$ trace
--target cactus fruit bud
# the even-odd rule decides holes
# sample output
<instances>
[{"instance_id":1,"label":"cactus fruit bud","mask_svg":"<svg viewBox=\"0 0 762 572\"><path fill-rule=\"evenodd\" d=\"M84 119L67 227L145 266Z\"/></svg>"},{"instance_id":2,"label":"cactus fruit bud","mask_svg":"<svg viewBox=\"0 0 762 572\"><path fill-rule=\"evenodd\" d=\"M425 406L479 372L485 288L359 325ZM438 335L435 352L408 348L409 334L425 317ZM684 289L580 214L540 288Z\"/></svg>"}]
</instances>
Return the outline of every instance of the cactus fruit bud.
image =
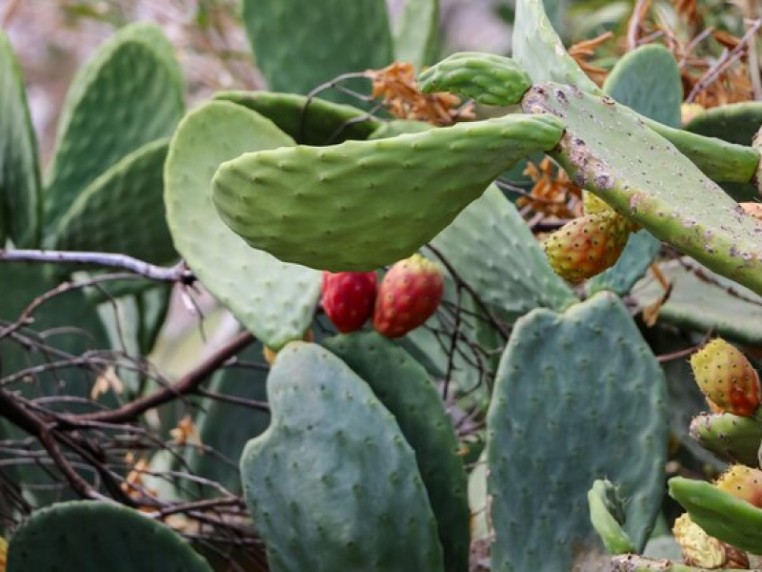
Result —
<instances>
[{"instance_id":1,"label":"cactus fruit bud","mask_svg":"<svg viewBox=\"0 0 762 572\"><path fill-rule=\"evenodd\" d=\"M415 253L411 257L396 262L385 275L380 285L373 316L373 326L381 334L390 338L401 337L422 324L434 314L443 296L444 284L442 272L439 265Z\"/></svg>"},{"instance_id":2,"label":"cactus fruit bud","mask_svg":"<svg viewBox=\"0 0 762 572\"><path fill-rule=\"evenodd\" d=\"M728 568L738 568L742 569L748 567L748 559L744 552L707 534L703 529L692 521L688 513L684 513L674 522L673 531L675 540L680 546L685 564L707 569L711 569L723 567Z\"/></svg>"},{"instance_id":3,"label":"cactus fruit bud","mask_svg":"<svg viewBox=\"0 0 762 572\"><path fill-rule=\"evenodd\" d=\"M616 263L634 227L628 220L612 210L604 210L574 219L552 234L545 240L544 246L550 265L556 273L573 283L578 283L601 272Z\"/></svg>"},{"instance_id":4,"label":"cactus fruit bud","mask_svg":"<svg viewBox=\"0 0 762 572\"><path fill-rule=\"evenodd\" d=\"M749 361L738 349L718 337L709 343L691 357L690 362L698 386L709 402L721 411L741 416L753 416L760 404L760 383L758 374Z\"/></svg>"},{"instance_id":5,"label":"cactus fruit bud","mask_svg":"<svg viewBox=\"0 0 762 572\"><path fill-rule=\"evenodd\" d=\"M322 282L322 304L328 317L341 333L349 333L360 329L363 325L372 315L377 291L377 276L375 272L340 272L336 273L324 272Z\"/></svg>"},{"instance_id":6,"label":"cactus fruit bud","mask_svg":"<svg viewBox=\"0 0 762 572\"><path fill-rule=\"evenodd\" d=\"M715 482L715 486L719 489L724 491L757 507L762 509L762 471L742 465L733 465Z\"/></svg>"}]
</instances>

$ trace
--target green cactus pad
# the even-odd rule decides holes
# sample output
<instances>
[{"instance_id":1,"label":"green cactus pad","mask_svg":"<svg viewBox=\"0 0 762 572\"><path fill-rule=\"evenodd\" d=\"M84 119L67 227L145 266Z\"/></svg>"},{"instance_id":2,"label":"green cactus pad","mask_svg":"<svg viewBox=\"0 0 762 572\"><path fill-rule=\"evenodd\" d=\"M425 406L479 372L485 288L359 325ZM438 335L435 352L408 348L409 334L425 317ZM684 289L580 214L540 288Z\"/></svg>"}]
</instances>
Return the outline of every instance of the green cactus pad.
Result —
<instances>
[{"instance_id":1,"label":"green cactus pad","mask_svg":"<svg viewBox=\"0 0 762 572\"><path fill-rule=\"evenodd\" d=\"M317 97L309 98L303 95L262 91L224 91L215 94L214 99L234 102L260 114L272 121L275 125L300 144L313 145L325 145L337 143L352 139L364 140L384 124L365 112L352 106L334 103Z\"/></svg>"},{"instance_id":2,"label":"green cactus pad","mask_svg":"<svg viewBox=\"0 0 762 572\"><path fill-rule=\"evenodd\" d=\"M712 331L729 340L755 345L762 344L762 297L707 269L686 258L682 262L677 260L661 263L658 268L673 287L668 298L659 310L659 321L703 333ZM632 289L632 296L641 309L646 308L655 303L664 295L664 289L658 281L649 275L641 281ZM688 263L696 272L690 270L683 265Z\"/></svg>"},{"instance_id":3,"label":"green cactus pad","mask_svg":"<svg viewBox=\"0 0 762 572\"><path fill-rule=\"evenodd\" d=\"M167 263L177 258L166 222L163 198L163 169L169 142L167 138L144 145L125 157L103 173L81 192L65 215L61 218L55 238L55 248L61 250L104 251L125 254L156 264Z\"/></svg>"},{"instance_id":4,"label":"green cactus pad","mask_svg":"<svg viewBox=\"0 0 762 572\"><path fill-rule=\"evenodd\" d=\"M440 4L439 0L417 0L405 2L398 22L394 31L394 46L395 60L402 62L409 62L418 69L433 62L437 56L439 48L439 26Z\"/></svg>"},{"instance_id":5,"label":"green cactus pad","mask_svg":"<svg viewBox=\"0 0 762 572\"><path fill-rule=\"evenodd\" d=\"M185 543L180 536L168 527L133 510L114 503L91 501L75 501L55 505L38 511L14 534L9 545L7 572L137 572L212 572L208 564Z\"/></svg>"},{"instance_id":6,"label":"green cactus pad","mask_svg":"<svg viewBox=\"0 0 762 572\"><path fill-rule=\"evenodd\" d=\"M653 237L648 231L642 230L631 235L620 257L614 266L588 280L585 286L589 295L604 290L608 290L622 296L628 294L633 287L649 268L661 249L661 242Z\"/></svg>"},{"instance_id":7,"label":"green cactus pad","mask_svg":"<svg viewBox=\"0 0 762 572\"><path fill-rule=\"evenodd\" d=\"M690 132L709 137L714 137L730 142L748 146L752 144L753 137L762 125L762 102L756 101L744 102L729 104L708 109L689 122L685 129Z\"/></svg>"},{"instance_id":8,"label":"green cactus pad","mask_svg":"<svg viewBox=\"0 0 762 572\"><path fill-rule=\"evenodd\" d=\"M168 42L154 26L146 24L133 24L122 29L100 47L90 62L80 69L71 86L59 122L56 149L48 175L48 184L44 194L46 224L52 231L82 191L102 173L129 153L154 140L171 135L184 110L183 90L176 64L170 65Z\"/></svg>"},{"instance_id":9,"label":"green cactus pad","mask_svg":"<svg viewBox=\"0 0 762 572\"><path fill-rule=\"evenodd\" d=\"M0 150L0 248L4 248L6 235L10 236L17 248L32 248L38 246L41 226L40 175L38 161L36 136L31 122L21 70L5 33L0 29Z\"/></svg>"},{"instance_id":10,"label":"green cactus pad","mask_svg":"<svg viewBox=\"0 0 762 572\"><path fill-rule=\"evenodd\" d=\"M512 59L496 55L473 52L459 52L448 57L420 74L419 79L420 88L424 93L439 92L450 92L465 98L469 98L486 105L507 106L519 103L523 95L532 85L532 81L526 72Z\"/></svg>"},{"instance_id":11,"label":"green cactus pad","mask_svg":"<svg viewBox=\"0 0 762 572\"><path fill-rule=\"evenodd\" d=\"M621 528L625 518L625 514L622 500L619 496L616 488L609 480L599 479L594 482L587 496L591 523L602 540L606 549L609 554L624 554L635 552L636 548L627 533Z\"/></svg>"},{"instance_id":12,"label":"green cactus pad","mask_svg":"<svg viewBox=\"0 0 762 572\"><path fill-rule=\"evenodd\" d=\"M707 534L753 554L762 554L762 510L722 490L707 482L679 477L674 477L669 480L669 494L687 510L692 521L701 527Z\"/></svg>"},{"instance_id":13,"label":"green cactus pad","mask_svg":"<svg viewBox=\"0 0 762 572\"><path fill-rule=\"evenodd\" d=\"M273 91L306 93L322 83L348 72L361 72L369 68L379 68L391 63L393 48L385 2L381 0L354 0L348 4L345 0L322 0L318 6L311 0L243 0L243 20L258 66Z\"/></svg>"},{"instance_id":14,"label":"green cactus pad","mask_svg":"<svg viewBox=\"0 0 762 572\"><path fill-rule=\"evenodd\" d=\"M264 252L250 248L219 219L212 203L210 181L219 164L246 151L291 145L293 141L265 118L234 103L218 101L201 106L186 116L175 133L165 167L165 200L168 223L177 249L197 276L213 295L232 311L238 320L265 344L277 350L290 340L300 339L310 323L319 294L321 274L306 268L282 263Z\"/></svg>"},{"instance_id":15,"label":"green cactus pad","mask_svg":"<svg viewBox=\"0 0 762 572\"><path fill-rule=\"evenodd\" d=\"M313 344L293 342L279 353L268 379L268 392L272 413L272 423L266 432L248 443L241 458L241 470L245 497L257 528L267 546L270 569L274 572L353 570L395 572L443 571L442 551L437 535L437 526L416 463L415 454L405 440L393 416L375 396L369 386L338 358L328 351Z\"/></svg>"},{"instance_id":16,"label":"green cactus pad","mask_svg":"<svg viewBox=\"0 0 762 572\"><path fill-rule=\"evenodd\" d=\"M325 347L339 357L359 376L368 383L379 400L395 417L404 436L415 452L418 465L438 526L446 572L468 572L469 532L469 512L467 498L467 481L462 460L457 454L458 444L451 420L444 409L442 401L434 385L423 367L411 358L407 352L376 332L364 332L334 337L324 341Z\"/></svg>"},{"instance_id":17,"label":"green cactus pad","mask_svg":"<svg viewBox=\"0 0 762 572\"><path fill-rule=\"evenodd\" d=\"M418 133L424 132L435 128L434 125L420 121L412 120L403 120L392 120L382 123L371 135L368 139L383 139L405 134Z\"/></svg>"},{"instance_id":18,"label":"green cactus pad","mask_svg":"<svg viewBox=\"0 0 762 572\"><path fill-rule=\"evenodd\" d=\"M564 120L567 129L557 149L551 152L578 184L592 191L631 220L638 223L658 238L671 244L718 273L724 275L762 294L762 237L759 232L758 222L743 213L736 203L700 171L670 143L649 129L627 109L607 97L587 94L573 87L546 84L532 88L524 98L523 105L526 111L555 114Z\"/></svg>"},{"instance_id":19,"label":"green cactus pad","mask_svg":"<svg viewBox=\"0 0 762 572\"><path fill-rule=\"evenodd\" d=\"M458 215L455 220L432 240L432 245L450 262L462 279L477 292L483 301L498 309L505 320L512 321L536 307L546 307L560 311L578 300L562 279L557 276L550 267L541 247L512 203L495 186L490 186L482 196L473 202Z\"/></svg>"},{"instance_id":20,"label":"green cactus pad","mask_svg":"<svg viewBox=\"0 0 762 572\"><path fill-rule=\"evenodd\" d=\"M624 529L637 548L644 546L661 503L663 471L667 450L666 387L660 367L619 298L604 291L560 314L538 308L517 321L499 367L487 419L488 490L491 497L491 520L496 535L492 550L492 569L496 572L526 570L570 570L576 553L597 540L586 510L586 496L595 479L607 478L619 485L621 497L626 499Z\"/></svg>"},{"instance_id":21,"label":"green cactus pad","mask_svg":"<svg viewBox=\"0 0 762 572\"><path fill-rule=\"evenodd\" d=\"M210 450L205 452L191 446L184 455L188 468L195 474L220 484L234 494L241 494L242 490L238 461L247 442L265 431L270 421L270 412L205 397L194 420L201 443ZM229 367L216 374L208 387L211 392L244 399L266 402L266 380L269 369L263 358L263 347L261 343L254 343L237 356L241 360L260 365L255 368ZM192 489L191 497L197 498L197 491ZM212 490L212 494L219 495L218 491Z\"/></svg>"},{"instance_id":22,"label":"green cactus pad","mask_svg":"<svg viewBox=\"0 0 762 572\"><path fill-rule=\"evenodd\" d=\"M584 72L566 50L547 16L542 0L517 0L513 30L512 49L512 58L529 74L534 84L550 81L574 85L588 93L601 94L601 90Z\"/></svg>"},{"instance_id":23,"label":"green cactus pad","mask_svg":"<svg viewBox=\"0 0 762 572\"><path fill-rule=\"evenodd\" d=\"M449 224L462 209L478 197L496 176L526 154L554 147L563 129L555 118L516 115L372 141L350 141L331 147L291 147L245 154L221 165L214 177L214 202L223 220L253 247L262 249L285 261L332 271L370 270L408 256Z\"/></svg>"},{"instance_id":24,"label":"green cactus pad","mask_svg":"<svg viewBox=\"0 0 762 572\"><path fill-rule=\"evenodd\" d=\"M759 464L758 452L762 441L762 424L752 418L736 416L730 413L711 414L705 413L694 418L690 425L690 435L699 442L702 446L728 461L741 463L753 467Z\"/></svg>"}]
</instances>

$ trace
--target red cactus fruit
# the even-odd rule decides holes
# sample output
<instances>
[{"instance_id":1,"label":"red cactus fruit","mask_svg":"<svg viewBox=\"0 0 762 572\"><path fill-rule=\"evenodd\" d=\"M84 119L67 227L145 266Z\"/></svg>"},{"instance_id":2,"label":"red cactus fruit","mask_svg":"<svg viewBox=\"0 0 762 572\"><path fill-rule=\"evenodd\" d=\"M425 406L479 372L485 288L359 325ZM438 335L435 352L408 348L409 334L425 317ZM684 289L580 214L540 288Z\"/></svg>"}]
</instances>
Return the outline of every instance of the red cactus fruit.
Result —
<instances>
[{"instance_id":1,"label":"red cactus fruit","mask_svg":"<svg viewBox=\"0 0 762 572\"><path fill-rule=\"evenodd\" d=\"M415 253L409 258L396 262L386 274L380 285L373 316L373 327L384 336L391 338L401 337L422 324L434 314L442 298L444 287L443 275L439 265Z\"/></svg>"},{"instance_id":2,"label":"red cactus fruit","mask_svg":"<svg viewBox=\"0 0 762 572\"><path fill-rule=\"evenodd\" d=\"M742 465L732 465L715 483L716 487L759 508L762 508L762 471Z\"/></svg>"},{"instance_id":3,"label":"red cactus fruit","mask_svg":"<svg viewBox=\"0 0 762 572\"><path fill-rule=\"evenodd\" d=\"M322 282L322 304L328 317L341 333L347 333L359 330L372 314L377 291L377 276L375 272L342 272L336 273L324 272Z\"/></svg>"},{"instance_id":4,"label":"red cactus fruit","mask_svg":"<svg viewBox=\"0 0 762 572\"><path fill-rule=\"evenodd\" d=\"M737 349L722 339L718 338L713 340L692 356L690 362L698 386L709 402L712 409L748 417L754 415L760 404L761 387L758 374L747 358Z\"/></svg>"}]
</instances>

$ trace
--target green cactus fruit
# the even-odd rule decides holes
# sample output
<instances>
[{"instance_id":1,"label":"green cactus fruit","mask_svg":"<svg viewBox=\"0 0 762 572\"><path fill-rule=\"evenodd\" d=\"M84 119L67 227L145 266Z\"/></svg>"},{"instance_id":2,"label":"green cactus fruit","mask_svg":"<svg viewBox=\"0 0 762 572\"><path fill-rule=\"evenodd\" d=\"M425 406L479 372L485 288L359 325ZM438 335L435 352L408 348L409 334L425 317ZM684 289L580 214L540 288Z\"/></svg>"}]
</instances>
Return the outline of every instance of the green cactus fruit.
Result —
<instances>
[{"instance_id":1,"label":"green cactus fruit","mask_svg":"<svg viewBox=\"0 0 762 572\"><path fill-rule=\"evenodd\" d=\"M124 27L101 46L93 57L78 73L69 90L59 122L55 153L48 174L48 183L44 193L46 233L54 232L60 220L82 191L102 173L129 153L150 142L170 135L184 112L183 87L177 66L170 56L172 49L164 35L153 25L138 23Z\"/></svg>"},{"instance_id":2,"label":"green cactus fruit","mask_svg":"<svg viewBox=\"0 0 762 572\"><path fill-rule=\"evenodd\" d=\"M598 274L616 263L624 248L633 229L632 223L611 209L587 215L572 220L546 238L543 244L550 265L557 274L574 284Z\"/></svg>"},{"instance_id":3,"label":"green cactus fruit","mask_svg":"<svg viewBox=\"0 0 762 572\"><path fill-rule=\"evenodd\" d=\"M253 247L262 249L285 261L330 271L368 271L408 256L449 224L462 209L481 195L492 179L522 156L537 150L549 148L556 144L563 128L554 118L515 115L479 122L463 123L450 127L374 141L350 141L331 147L284 147L276 150L247 153L220 166L213 180L215 204L223 221ZM343 248L336 248L335 242L340 237Z\"/></svg>"},{"instance_id":4,"label":"green cactus fruit","mask_svg":"<svg viewBox=\"0 0 762 572\"><path fill-rule=\"evenodd\" d=\"M523 570L571 570L580 548L598 544L585 504L588 491L596 479L606 478L617 484L624 502L623 529L639 550L647 540L662 500L663 470L667 452L666 386L661 368L619 297L604 291L560 314L544 309L535 309L517 321L499 366L487 419L488 490L491 497L491 521L496 535L492 548L492 569L496 572Z\"/></svg>"},{"instance_id":5,"label":"green cactus fruit","mask_svg":"<svg viewBox=\"0 0 762 572\"><path fill-rule=\"evenodd\" d=\"M715 487L745 501L758 508L762 508L762 471L742 465L733 465L715 481Z\"/></svg>"},{"instance_id":6,"label":"green cactus fruit","mask_svg":"<svg viewBox=\"0 0 762 572\"><path fill-rule=\"evenodd\" d=\"M12 536L8 553L8 572L101 572L105 570L113 572L211 572L209 565L184 542L180 536L168 527L133 510L114 503L91 501L73 501L59 504L34 512L31 518Z\"/></svg>"},{"instance_id":7,"label":"green cactus fruit","mask_svg":"<svg viewBox=\"0 0 762 572\"><path fill-rule=\"evenodd\" d=\"M355 0L350 3L340 0L324 0L318 5L308 0L243 0L243 21L256 58L257 64L272 90L296 93L306 93L321 84L347 72L361 72L369 68L379 68L389 64L393 58L393 47L386 6L383 0Z\"/></svg>"},{"instance_id":8,"label":"green cactus fruit","mask_svg":"<svg viewBox=\"0 0 762 572\"><path fill-rule=\"evenodd\" d=\"M528 74L534 84L551 81L576 86L583 91L595 94L602 94L600 89L584 72L566 50L546 14L543 0L517 0L516 3L512 42L512 57Z\"/></svg>"},{"instance_id":9,"label":"green cactus fruit","mask_svg":"<svg viewBox=\"0 0 762 572\"><path fill-rule=\"evenodd\" d=\"M523 99L524 110L544 113L551 112L564 119L567 129L560 143L551 153L579 185L591 190L618 211L662 240L671 244L710 268L752 289L762 291L762 259L756 255L762 248L762 240L755 221L739 212L737 204L664 139L646 127L643 122L609 98L587 94L571 87L549 84L532 88ZM595 122L589 121L590 114L597 118Z\"/></svg>"},{"instance_id":10,"label":"green cactus fruit","mask_svg":"<svg viewBox=\"0 0 762 572\"><path fill-rule=\"evenodd\" d=\"M532 81L525 71L512 59L496 55L473 52L460 52L452 55L421 73L418 79L421 91L425 93L438 92L450 92L462 97L472 99L486 105L505 106L517 104L532 85Z\"/></svg>"},{"instance_id":11,"label":"green cactus fruit","mask_svg":"<svg viewBox=\"0 0 762 572\"><path fill-rule=\"evenodd\" d=\"M541 248L516 208L495 186L490 186L482 195L459 214L456 219L432 240L432 244L453 266L464 281L477 291L484 302L495 308L504 320L511 322L527 312L539 306L562 310L578 300L567 285L551 269Z\"/></svg>"},{"instance_id":12,"label":"green cactus fruit","mask_svg":"<svg viewBox=\"0 0 762 572\"><path fill-rule=\"evenodd\" d=\"M401 14L393 32L395 61L408 62L418 69L433 62L439 53L439 27L440 5L439 0L417 0L404 3Z\"/></svg>"},{"instance_id":13,"label":"green cactus fruit","mask_svg":"<svg viewBox=\"0 0 762 572\"><path fill-rule=\"evenodd\" d=\"M754 419L739 416L728 413L720 413L718 414L702 414L694 418L690 425L690 436L707 449L727 460L753 466L758 464L758 451L762 442L762 425Z\"/></svg>"},{"instance_id":14,"label":"green cactus fruit","mask_svg":"<svg viewBox=\"0 0 762 572\"><path fill-rule=\"evenodd\" d=\"M467 482L462 460L457 454L458 444L451 422L435 387L425 370L402 349L375 332L363 332L324 340L325 347L342 359L355 373L368 383L377 397L395 417L404 436L415 452L419 470L438 524L439 536L442 547L446 572L464 572L468 570L469 532L469 512L467 500Z\"/></svg>"},{"instance_id":15,"label":"green cactus fruit","mask_svg":"<svg viewBox=\"0 0 762 572\"><path fill-rule=\"evenodd\" d=\"M746 357L737 349L721 338L716 338L705 345L702 349L691 356L690 363L698 386L712 406L716 407L719 411L747 417L752 416L759 407L762 390L758 373Z\"/></svg>"},{"instance_id":16,"label":"green cactus fruit","mask_svg":"<svg viewBox=\"0 0 762 572\"><path fill-rule=\"evenodd\" d=\"M146 144L128 155L108 169L83 190L60 221L55 237L55 248L61 250L72 250L117 252L157 264L167 263L177 258L166 222L163 198L163 168L168 149L169 139L163 139Z\"/></svg>"},{"instance_id":17,"label":"green cactus fruit","mask_svg":"<svg viewBox=\"0 0 762 572\"><path fill-rule=\"evenodd\" d=\"M687 510L692 521L699 525L709 535L753 554L762 554L762 510L707 482L679 477L673 477L668 482L669 494Z\"/></svg>"},{"instance_id":18,"label":"green cactus fruit","mask_svg":"<svg viewBox=\"0 0 762 572\"><path fill-rule=\"evenodd\" d=\"M190 445L183 454L188 468L194 474L218 483L234 494L242 493L241 478L237 463L247 442L266 430L270 420L270 415L266 408L256 409L243 405L205 397L201 402L194 421L201 442L206 450ZM207 389L213 393L257 402L266 405L266 382L268 369L263 361L263 347L261 343L254 343L236 356L239 360L257 365L253 367L229 367L215 374ZM199 488L190 486L188 500L198 499ZM215 489L205 489L209 493L215 495L220 493Z\"/></svg>"},{"instance_id":19,"label":"green cactus fruit","mask_svg":"<svg viewBox=\"0 0 762 572\"><path fill-rule=\"evenodd\" d=\"M602 540L608 554L624 554L637 551L634 544L622 527L625 519L625 514L622 501L615 486L610 481L603 479L597 479L587 495L591 523Z\"/></svg>"},{"instance_id":20,"label":"green cactus fruit","mask_svg":"<svg viewBox=\"0 0 762 572\"><path fill-rule=\"evenodd\" d=\"M265 118L241 106L229 102L215 101L201 106L186 116L173 137L165 166L165 201L168 223L176 248L209 291L233 313L240 322L265 344L276 350L292 339L300 339L312 320L320 289L321 273L306 268L282 263L264 252L250 248L220 221L212 204L210 180L220 163L247 151L291 145L293 141Z\"/></svg>"},{"instance_id":21,"label":"green cactus fruit","mask_svg":"<svg viewBox=\"0 0 762 572\"><path fill-rule=\"evenodd\" d=\"M247 444L241 459L241 472L245 497L258 531L267 547L269 565L272 572L292 572L310 570L346 570L415 572L443 570L442 549L437 536L437 525L417 466L414 452L405 440L394 417L381 403L367 384L336 356L314 344L293 342L280 351L268 378L268 393L273 422L264 433Z\"/></svg>"},{"instance_id":22,"label":"green cactus fruit","mask_svg":"<svg viewBox=\"0 0 762 572\"><path fill-rule=\"evenodd\" d=\"M7 233L18 248L33 248L39 245L41 225L41 187L36 138L31 121L21 70L5 32L0 29L0 127L0 223L0 248L4 248Z\"/></svg>"},{"instance_id":23,"label":"green cactus fruit","mask_svg":"<svg viewBox=\"0 0 762 572\"><path fill-rule=\"evenodd\" d=\"M215 94L213 99L228 101L241 105L264 116L298 143L309 145L328 145L354 139L364 140L384 124L366 112L349 105L338 104L316 97L309 98L303 95L284 93L275 93L267 91L223 91Z\"/></svg>"},{"instance_id":24,"label":"green cactus fruit","mask_svg":"<svg viewBox=\"0 0 762 572\"><path fill-rule=\"evenodd\" d=\"M416 253L406 259L396 262L385 274L379 286L373 313L373 326L376 331L389 338L398 338L425 323L436 311L442 299L444 288L443 269L440 265Z\"/></svg>"}]
</instances>

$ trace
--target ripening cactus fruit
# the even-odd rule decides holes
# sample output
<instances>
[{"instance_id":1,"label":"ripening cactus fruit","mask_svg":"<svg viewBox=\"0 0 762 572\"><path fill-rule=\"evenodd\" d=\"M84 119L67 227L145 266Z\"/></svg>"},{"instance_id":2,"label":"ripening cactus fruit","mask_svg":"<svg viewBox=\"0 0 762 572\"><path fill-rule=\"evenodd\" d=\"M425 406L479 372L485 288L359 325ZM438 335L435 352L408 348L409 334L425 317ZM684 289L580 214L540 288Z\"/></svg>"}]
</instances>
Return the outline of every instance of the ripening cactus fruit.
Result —
<instances>
[{"instance_id":1,"label":"ripening cactus fruit","mask_svg":"<svg viewBox=\"0 0 762 572\"><path fill-rule=\"evenodd\" d=\"M684 562L687 565L710 569L725 567L730 568L748 568L749 561L745 553L739 549L707 534L702 528L692 521L688 513L684 513L674 522L673 533L675 540L680 546Z\"/></svg>"},{"instance_id":2,"label":"ripening cactus fruit","mask_svg":"<svg viewBox=\"0 0 762 572\"><path fill-rule=\"evenodd\" d=\"M444 284L442 271L438 264L414 253L411 257L396 262L387 273L380 284L373 315L373 327L383 335L390 338L401 337L422 324L434 314L443 296Z\"/></svg>"},{"instance_id":3,"label":"ripening cactus fruit","mask_svg":"<svg viewBox=\"0 0 762 572\"><path fill-rule=\"evenodd\" d=\"M711 407L721 412L727 412L746 417L754 415L760 404L760 383L758 374L747 358L736 348L720 338L715 338L691 357L690 364L700 390L706 397Z\"/></svg>"},{"instance_id":4,"label":"ripening cactus fruit","mask_svg":"<svg viewBox=\"0 0 762 572\"><path fill-rule=\"evenodd\" d=\"M377 276L375 272L343 272L333 273L325 271L322 277L322 305L328 317L341 333L349 333L360 329L363 325L372 315L377 291Z\"/></svg>"},{"instance_id":5,"label":"ripening cactus fruit","mask_svg":"<svg viewBox=\"0 0 762 572\"><path fill-rule=\"evenodd\" d=\"M546 238L544 248L550 264L555 272L572 283L576 283L600 273L615 264L622 252L633 229L633 225L626 219L614 211L601 208L599 211L574 219ZM601 201L593 203L598 206Z\"/></svg>"},{"instance_id":6,"label":"ripening cactus fruit","mask_svg":"<svg viewBox=\"0 0 762 572\"><path fill-rule=\"evenodd\" d=\"M762 471L742 465L733 465L715 482L715 486L719 489L747 502L758 508L762 508Z\"/></svg>"}]
</instances>

